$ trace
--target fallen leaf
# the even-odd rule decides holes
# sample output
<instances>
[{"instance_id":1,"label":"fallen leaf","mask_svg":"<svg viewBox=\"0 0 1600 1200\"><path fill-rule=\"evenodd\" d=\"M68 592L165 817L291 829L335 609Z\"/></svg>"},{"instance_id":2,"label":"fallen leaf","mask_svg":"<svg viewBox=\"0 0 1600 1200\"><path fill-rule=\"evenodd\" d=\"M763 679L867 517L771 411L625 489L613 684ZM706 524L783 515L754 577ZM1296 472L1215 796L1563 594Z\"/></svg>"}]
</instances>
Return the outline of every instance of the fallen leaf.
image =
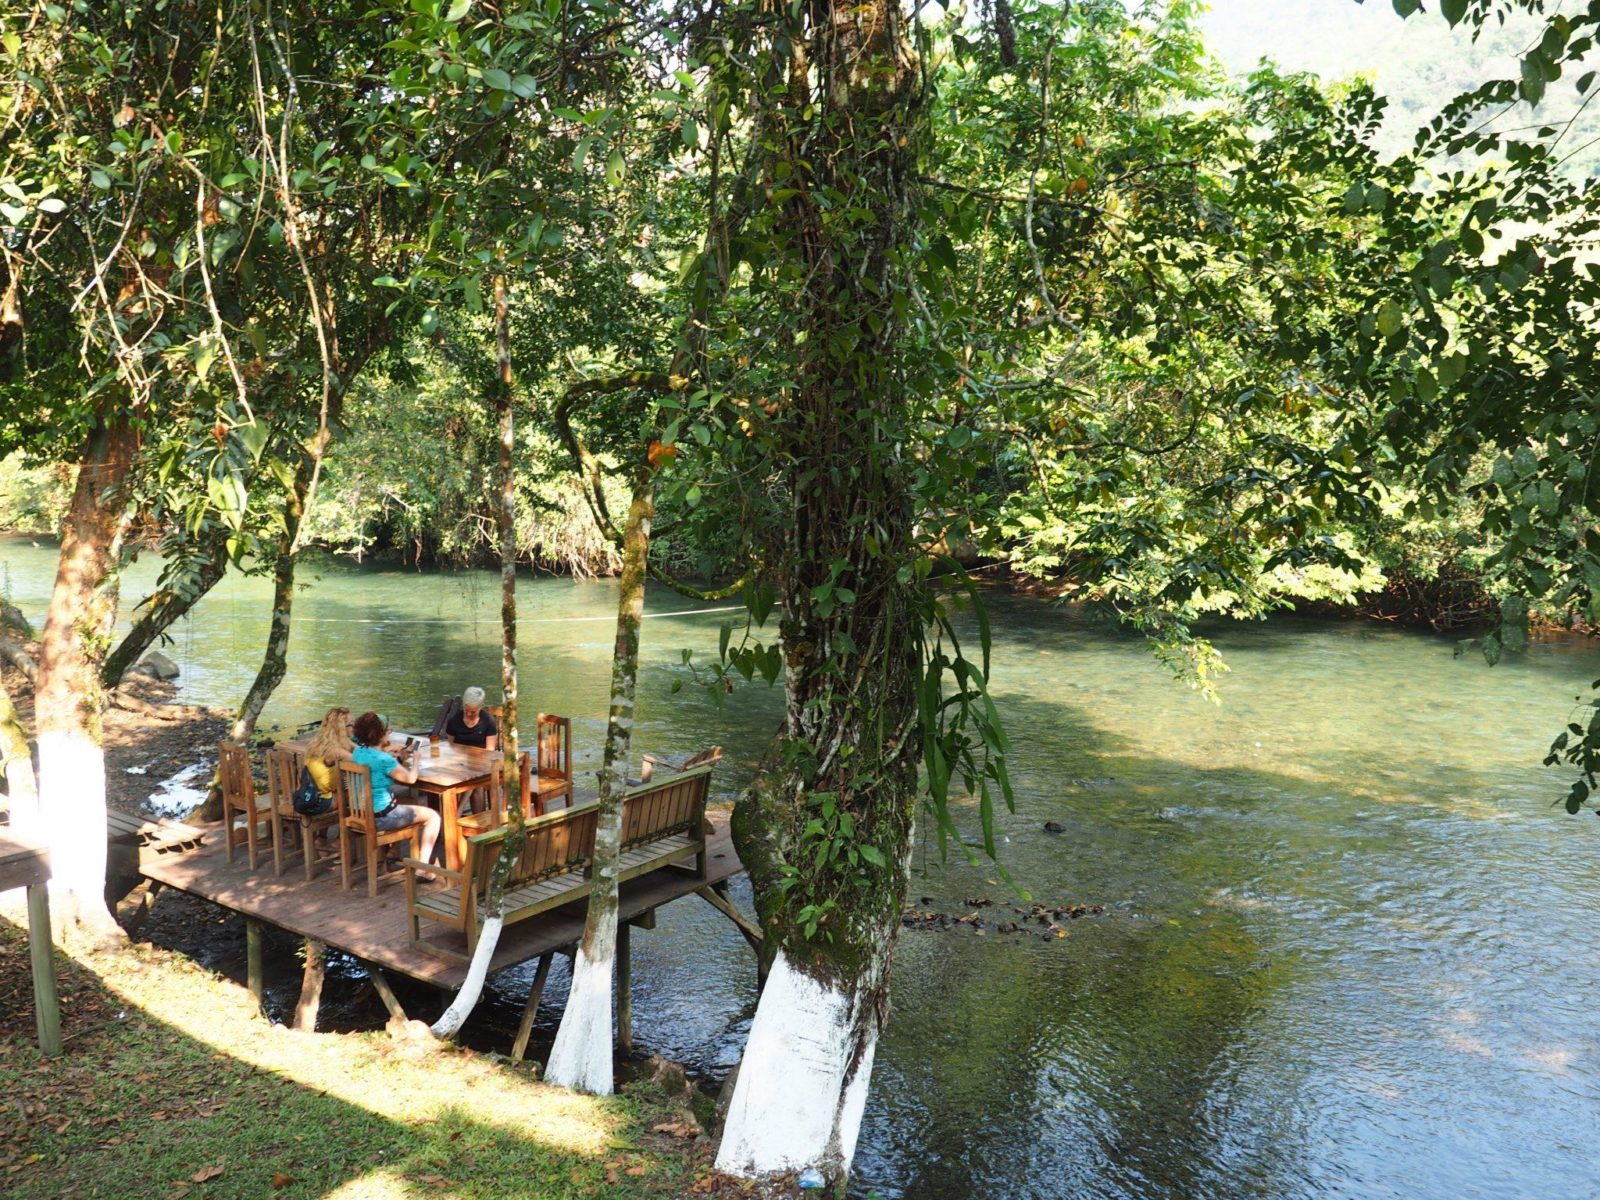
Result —
<instances>
[{"instance_id":1,"label":"fallen leaf","mask_svg":"<svg viewBox=\"0 0 1600 1200\"><path fill-rule=\"evenodd\" d=\"M449 1181L443 1177L435 1174L430 1174L417 1177L418 1181L427 1184L437 1186L450 1186Z\"/></svg>"},{"instance_id":2,"label":"fallen leaf","mask_svg":"<svg viewBox=\"0 0 1600 1200\"><path fill-rule=\"evenodd\" d=\"M642 1176L647 1173L647 1167L643 1165L635 1165L627 1168L625 1173L630 1176Z\"/></svg>"},{"instance_id":3,"label":"fallen leaf","mask_svg":"<svg viewBox=\"0 0 1600 1200\"><path fill-rule=\"evenodd\" d=\"M280 1172L274 1172L271 1182L274 1189L280 1189L287 1186L297 1181L296 1177Z\"/></svg>"},{"instance_id":4,"label":"fallen leaf","mask_svg":"<svg viewBox=\"0 0 1600 1200\"><path fill-rule=\"evenodd\" d=\"M191 1178L193 1183L203 1183L220 1176L224 1173L224 1165L220 1163L200 1169Z\"/></svg>"}]
</instances>

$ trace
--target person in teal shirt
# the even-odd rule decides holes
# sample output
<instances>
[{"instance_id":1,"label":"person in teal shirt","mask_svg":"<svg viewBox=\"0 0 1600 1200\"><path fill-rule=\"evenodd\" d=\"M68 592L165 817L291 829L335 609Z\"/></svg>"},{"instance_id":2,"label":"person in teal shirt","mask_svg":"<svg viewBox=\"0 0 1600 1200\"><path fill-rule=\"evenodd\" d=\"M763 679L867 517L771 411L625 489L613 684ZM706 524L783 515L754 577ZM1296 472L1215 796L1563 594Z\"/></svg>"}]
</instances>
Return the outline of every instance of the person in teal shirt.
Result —
<instances>
[{"instance_id":1,"label":"person in teal shirt","mask_svg":"<svg viewBox=\"0 0 1600 1200\"><path fill-rule=\"evenodd\" d=\"M441 819L438 813L427 806L398 803L394 795L394 784L412 784L417 778L413 761L414 751L403 751L400 759L382 749L388 732L385 722L376 713L366 712L356 719L351 730L355 746L350 759L369 770L374 820L379 830L388 831L400 829L413 824L422 824L420 858L429 862L441 828ZM419 878L433 878L428 874L419 872Z\"/></svg>"}]
</instances>

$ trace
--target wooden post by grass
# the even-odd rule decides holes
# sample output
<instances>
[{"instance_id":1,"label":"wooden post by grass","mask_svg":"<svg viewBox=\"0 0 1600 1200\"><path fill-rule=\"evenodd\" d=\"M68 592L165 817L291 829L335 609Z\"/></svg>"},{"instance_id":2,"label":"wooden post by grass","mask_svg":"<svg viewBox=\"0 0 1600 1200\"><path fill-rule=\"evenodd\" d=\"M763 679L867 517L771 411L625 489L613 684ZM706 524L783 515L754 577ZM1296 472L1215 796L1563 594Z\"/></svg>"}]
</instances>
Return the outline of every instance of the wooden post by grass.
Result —
<instances>
[{"instance_id":1,"label":"wooden post by grass","mask_svg":"<svg viewBox=\"0 0 1600 1200\"><path fill-rule=\"evenodd\" d=\"M542 955L539 959L536 971L524 1009L511 1055L513 1063L523 1059L553 958L553 952Z\"/></svg>"},{"instance_id":2,"label":"wooden post by grass","mask_svg":"<svg viewBox=\"0 0 1600 1200\"><path fill-rule=\"evenodd\" d=\"M293 1028L304 1031L314 1031L320 1005L320 998L326 971L326 946L319 940L307 936L305 940L305 962L301 992L295 1013Z\"/></svg>"},{"instance_id":3,"label":"wooden post by grass","mask_svg":"<svg viewBox=\"0 0 1600 1200\"><path fill-rule=\"evenodd\" d=\"M62 1050L59 1005L56 984L47 885L41 881L26 887L29 918L29 939L38 1037L42 1052L47 1055L59 1055Z\"/></svg>"},{"instance_id":4,"label":"wooden post by grass","mask_svg":"<svg viewBox=\"0 0 1600 1200\"><path fill-rule=\"evenodd\" d=\"M627 922L620 922L617 931L617 1044L625 1051L631 1051L633 1043L631 980L631 925Z\"/></svg>"},{"instance_id":5,"label":"wooden post by grass","mask_svg":"<svg viewBox=\"0 0 1600 1200\"><path fill-rule=\"evenodd\" d=\"M264 998L263 945L263 933L261 923L254 919L246 916L247 987L259 1010Z\"/></svg>"},{"instance_id":6,"label":"wooden post by grass","mask_svg":"<svg viewBox=\"0 0 1600 1200\"><path fill-rule=\"evenodd\" d=\"M377 965L363 961L362 963L376 991L392 1018L403 1022L408 1020L407 1014L396 997L382 970Z\"/></svg>"}]
</instances>

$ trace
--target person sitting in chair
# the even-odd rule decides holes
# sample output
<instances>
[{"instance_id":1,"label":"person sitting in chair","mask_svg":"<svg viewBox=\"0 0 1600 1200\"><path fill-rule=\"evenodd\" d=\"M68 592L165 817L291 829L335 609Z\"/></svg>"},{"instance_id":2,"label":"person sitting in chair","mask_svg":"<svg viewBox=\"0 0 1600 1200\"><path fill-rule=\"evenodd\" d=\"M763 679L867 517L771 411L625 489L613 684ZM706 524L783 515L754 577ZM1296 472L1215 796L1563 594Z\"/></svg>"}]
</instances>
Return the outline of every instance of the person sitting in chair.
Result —
<instances>
[{"instance_id":1,"label":"person sitting in chair","mask_svg":"<svg viewBox=\"0 0 1600 1200\"><path fill-rule=\"evenodd\" d=\"M498 726L493 716L483 706L485 691L479 687L468 687L462 694L462 708L450 717L445 726L445 735L456 744L494 750L498 748Z\"/></svg>"},{"instance_id":2,"label":"person sitting in chair","mask_svg":"<svg viewBox=\"0 0 1600 1200\"><path fill-rule=\"evenodd\" d=\"M356 744L350 759L369 769L372 811L377 828L383 831L398 829L414 823L422 823L419 856L423 861L429 861L441 829L441 816L428 806L397 803L393 793L394 784L413 784L417 778L413 750L403 750L399 759L382 749L389 733L385 723L376 713L366 712L357 717L352 726L353 739ZM418 872L418 879L430 880L435 877L428 873Z\"/></svg>"}]
</instances>

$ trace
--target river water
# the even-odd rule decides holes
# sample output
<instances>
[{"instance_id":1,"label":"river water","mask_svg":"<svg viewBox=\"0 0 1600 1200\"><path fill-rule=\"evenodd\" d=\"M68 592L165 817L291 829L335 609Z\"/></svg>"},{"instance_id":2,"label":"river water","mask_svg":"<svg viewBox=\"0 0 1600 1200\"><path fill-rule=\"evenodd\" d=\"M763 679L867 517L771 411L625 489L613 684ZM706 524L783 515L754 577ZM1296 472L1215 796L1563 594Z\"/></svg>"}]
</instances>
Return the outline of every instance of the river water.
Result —
<instances>
[{"instance_id":1,"label":"river water","mask_svg":"<svg viewBox=\"0 0 1600 1200\"><path fill-rule=\"evenodd\" d=\"M1170 680L1135 640L1026 597L994 594L995 690L1013 743L1018 812L1002 817L1003 857L1019 884L1045 904L1103 904L1104 915L1062 921L1065 937L996 932L1018 902L992 870L919 850L911 900L918 909L967 913L966 899L991 898L986 929L906 930L896 957L893 1016L879 1051L853 1183L902 1200L1216 1200L1593 1198L1600 1195L1600 1037L1591 1008L1600 961L1596 822L1552 808L1560 782L1538 759L1600 663L1588 645L1542 644L1491 669L1445 640L1371 624L1282 619L1214 631L1231 668L1216 706ZM326 562L303 574L289 674L264 718L267 725L313 719L332 703L384 709L398 725L425 723L441 695L498 679L498 579L487 572L416 573ZM634 939L637 1041L714 1079L737 1061L756 999L752 958L731 928L707 907L685 900ZM780 696L761 685L742 686L719 708L696 689L680 651L714 657L722 614L678 615L697 605L653 593L645 626L636 747L671 754L719 742L729 749L716 788L730 800L778 723ZM520 665L524 706L573 715L578 771L597 767L607 701L615 592L611 583L542 579L523 583ZM204 601L171 646L188 699L233 706L254 674L266 628L268 581L233 578ZM42 617L55 558L51 546L0 540L0 583L29 616ZM494 982L484 1019L497 1031L514 1028L528 974L510 971ZM540 1024L553 1025L566 985L558 966ZM125 593L142 594L154 567L137 565Z\"/></svg>"}]
</instances>

